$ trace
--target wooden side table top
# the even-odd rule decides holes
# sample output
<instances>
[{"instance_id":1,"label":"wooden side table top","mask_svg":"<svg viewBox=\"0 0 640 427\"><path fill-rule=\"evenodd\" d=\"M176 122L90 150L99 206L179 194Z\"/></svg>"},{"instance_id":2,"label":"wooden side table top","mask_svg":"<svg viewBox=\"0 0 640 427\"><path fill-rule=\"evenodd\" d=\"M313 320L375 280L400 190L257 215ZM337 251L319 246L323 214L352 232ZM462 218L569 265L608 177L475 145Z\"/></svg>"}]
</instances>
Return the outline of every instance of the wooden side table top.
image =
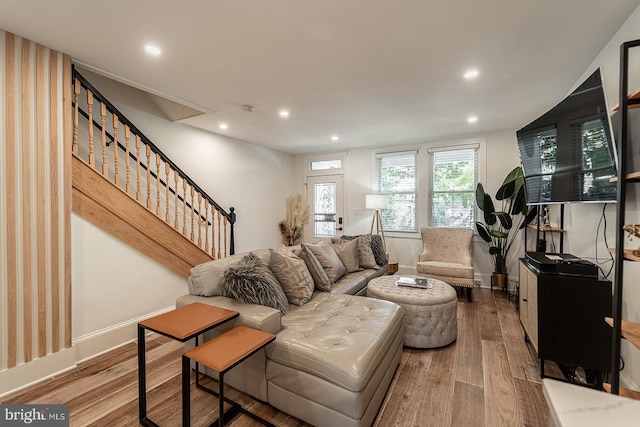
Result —
<instances>
[{"instance_id":1,"label":"wooden side table top","mask_svg":"<svg viewBox=\"0 0 640 427\"><path fill-rule=\"evenodd\" d=\"M201 303L193 303L177 309L139 322L140 325L148 329L171 337L181 341L185 341L207 329L217 325L238 316L238 312Z\"/></svg>"},{"instance_id":2,"label":"wooden side table top","mask_svg":"<svg viewBox=\"0 0 640 427\"><path fill-rule=\"evenodd\" d=\"M225 372L267 344L276 339L275 335L241 325L234 328L197 347L194 348L185 353L185 356L194 361L200 363L213 369L218 372Z\"/></svg>"}]
</instances>

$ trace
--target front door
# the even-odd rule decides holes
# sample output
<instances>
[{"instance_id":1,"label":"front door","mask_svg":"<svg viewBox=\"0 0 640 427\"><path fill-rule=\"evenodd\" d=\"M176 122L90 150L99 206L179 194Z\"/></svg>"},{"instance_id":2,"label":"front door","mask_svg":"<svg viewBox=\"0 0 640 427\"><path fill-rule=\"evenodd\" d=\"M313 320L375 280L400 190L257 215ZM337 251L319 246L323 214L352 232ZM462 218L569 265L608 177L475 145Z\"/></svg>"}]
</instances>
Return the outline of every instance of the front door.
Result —
<instances>
[{"instance_id":1,"label":"front door","mask_svg":"<svg viewBox=\"0 0 640 427\"><path fill-rule=\"evenodd\" d=\"M327 176L311 176L307 178L307 199L311 207L312 215L310 223L305 231L306 241L319 238L342 236L343 230L343 175L329 175Z\"/></svg>"}]
</instances>

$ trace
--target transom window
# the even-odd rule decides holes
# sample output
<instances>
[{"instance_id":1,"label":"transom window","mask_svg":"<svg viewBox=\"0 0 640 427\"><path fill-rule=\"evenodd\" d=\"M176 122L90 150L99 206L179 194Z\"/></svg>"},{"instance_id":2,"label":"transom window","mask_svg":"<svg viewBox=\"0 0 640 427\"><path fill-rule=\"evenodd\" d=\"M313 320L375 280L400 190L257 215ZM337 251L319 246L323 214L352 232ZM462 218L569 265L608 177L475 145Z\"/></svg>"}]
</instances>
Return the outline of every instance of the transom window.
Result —
<instances>
[{"instance_id":1,"label":"transom window","mask_svg":"<svg viewBox=\"0 0 640 427\"><path fill-rule=\"evenodd\" d=\"M456 227L473 228L475 221L475 190L478 179L478 151L479 147L474 145L459 148L429 149L429 225L437 227Z\"/></svg>"}]
</instances>

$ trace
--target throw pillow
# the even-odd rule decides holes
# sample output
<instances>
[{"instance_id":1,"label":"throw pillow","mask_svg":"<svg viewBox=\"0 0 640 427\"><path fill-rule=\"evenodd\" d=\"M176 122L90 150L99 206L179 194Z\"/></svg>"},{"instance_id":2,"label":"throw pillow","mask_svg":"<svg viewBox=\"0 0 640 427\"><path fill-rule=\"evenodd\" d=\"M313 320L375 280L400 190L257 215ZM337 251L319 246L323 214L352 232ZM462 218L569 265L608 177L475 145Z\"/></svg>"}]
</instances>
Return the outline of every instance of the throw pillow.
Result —
<instances>
[{"instance_id":1,"label":"throw pillow","mask_svg":"<svg viewBox=\"0 0 640 427\"><path fill-rule=\"evenodd\" d=\"M378 264L376 256L374 254L373 245L374 247L373 239L374 235L380 237L380 244L382 244L381 236L377 235L365 234L367 235L349 236L345 235L341 236L341 239L346 240L353 240L357 239L361 242L358 247L359 252L360 268L370 268L379 269L379 266L387 264L386 255L384 252L384 248L381 249L384 254L384 264ZM382 262L382 257L380 257L380 261Z\"/></svg>"},{"instance_id":2,"label":"throw pillow","mask_svg":"<svg viewBox=\"0 0 640 427\"><path fill-rule=\"evenodd\" d=\"M310 300L314 287L314 281L304 261L284 246L277 250L272 250L269 266L270 269L280 283L289 302L296 305L301 306Z\"/></svg>"},{"instance_id":3,"label":"throw pillow","mask_svg":"<svg viewBox=\"0 0 640 427\"><path fill-rule=\"evenodd\" d=\"M307 248L303 246L302 250L299 255L304 261L313 279L316 290L317 289L325 291L329 291L331 286L331 282L319 261L311 251Z\"/></svg>"},{"instance_id":4,"label":"throw pillow","mask_svg":"<svg viewBox=\"0 0 640 427\"><path fill-rule=\"evenodd\" d=\"M348 241L340 239L332 239L332 247L338 257L346 268L346 272L349 273L360 270L358 251L358 241L354 240Z\"/></svg>"},{"instance_id":5,"label":"throw pillow","mask_svg":"<svg viewBox=\"0 0 640 427\"><path fill-rule=\"evenodd\" d=\"M315 244L303 243L302 246L313 253L313 254L317 259L326 273L329 280L332 284L339 280L346 272L346 268L329 243L325 240L322 240Z\"/></svg>"},{"instance_id":6,"label":"throw pillow","mask_svg":"<svg viewBox=\"0 0 640 427\"><path fill-rule=\"evenodd\" d=\"M231 297L246 304L258 304L274 308L280 310L284 315L288 310L288 300L282 288L273 274L265 263L257 256L252 253L248 254L236 265L227 269L224 274L223 282L224 290L224 296Z\"/></svg>"},{"instance_id":7,"label":"throw pillow","mask_svg":"<svg viewBox=\"0 0 640 427\"><path fill-rule=\"evenodd\" d=\"M377 234L371 236L371 248L375 259L378 266L383 266L388 263L387 256L386 252L384 248L384 244L381 235Z\"/></svg>"},{"instance_id":8,"label":"throw pillow","mask_svg":"<svg viewBox=\"0 0 640 427\"><path fill-rule=\"evenodd\" d=\"M224 272L229 268L239 263L248 254L244 253L230 256L210 261L194 266L190 271L190 275L188 282L189 293L193 295L204 296L218 296L223 295L223 283Z\"/></svg>"}]
</instances>

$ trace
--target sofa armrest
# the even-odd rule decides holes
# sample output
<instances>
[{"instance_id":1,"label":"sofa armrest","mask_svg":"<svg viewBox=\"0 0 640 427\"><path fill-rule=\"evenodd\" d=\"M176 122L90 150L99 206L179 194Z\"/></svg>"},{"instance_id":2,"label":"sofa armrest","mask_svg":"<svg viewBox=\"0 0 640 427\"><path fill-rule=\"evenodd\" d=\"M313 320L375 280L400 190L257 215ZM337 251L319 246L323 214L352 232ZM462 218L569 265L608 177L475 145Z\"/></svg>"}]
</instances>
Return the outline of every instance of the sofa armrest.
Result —
<instances>
[{"instance_id":1,"label":"sofa armrest","mask_svg":"<svg viewBox=\"0 0 640 427\"><path fill-rule=\"evenodd\" d=\"M198 302L239 312L239 317L230 322L230 326L235 326L242 325L270 333L275 334L282 329L281 322L281 312L276 309L256 304L246 304L231 298L220 296L205 297L192 295L189 294L178 297L176 301L176 309L195 302Z\"/></svg>"}]
</instances>

